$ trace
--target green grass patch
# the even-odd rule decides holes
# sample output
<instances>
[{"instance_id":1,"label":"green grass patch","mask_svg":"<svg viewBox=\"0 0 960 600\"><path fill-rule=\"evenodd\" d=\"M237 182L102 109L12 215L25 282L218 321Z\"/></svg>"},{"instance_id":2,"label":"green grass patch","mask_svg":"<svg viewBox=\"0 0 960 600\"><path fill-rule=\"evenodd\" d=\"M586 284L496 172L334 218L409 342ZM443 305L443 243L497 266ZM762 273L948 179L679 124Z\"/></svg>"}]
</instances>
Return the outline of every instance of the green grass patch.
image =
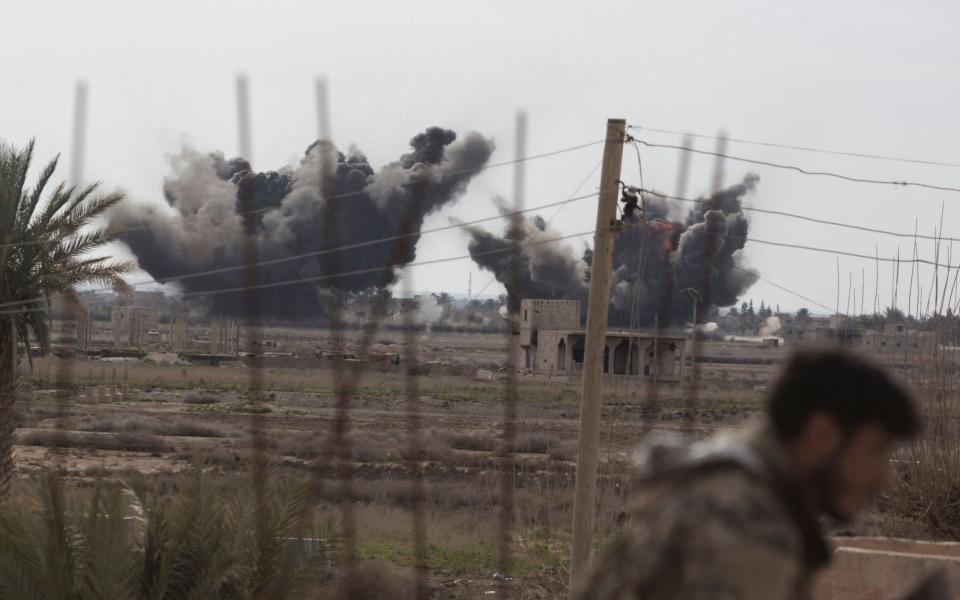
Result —
<instances>
[{"instance_id":1,"label":"green grass patch","mask_svg":"<svg viewBox=\"0 0 960 600\"><path fill-rule=\"evenodd\" d=\"M472 574L493 572L498 569L498 555L497 548L484 544L469 548L444 548L435 544L428 544L426 561L429 568L441 570L456 574ZM360 544L357 549L357 558L362 560L381 559L400 566L414 566L413 545L396 542L369 542ZM521 572L528 570L528 566L519 561L515 569L510 569L511 572Z\"/></svg>"}]
</instances>

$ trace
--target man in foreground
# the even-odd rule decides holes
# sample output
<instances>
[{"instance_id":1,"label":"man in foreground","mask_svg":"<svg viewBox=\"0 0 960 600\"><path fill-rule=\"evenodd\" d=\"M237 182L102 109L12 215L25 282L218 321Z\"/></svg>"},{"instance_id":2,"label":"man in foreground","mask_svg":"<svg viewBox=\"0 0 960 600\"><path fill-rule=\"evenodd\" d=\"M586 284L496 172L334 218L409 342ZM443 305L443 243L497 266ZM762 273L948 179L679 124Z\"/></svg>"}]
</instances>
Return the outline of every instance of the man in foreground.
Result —
<instances>
[{"instance_id":1,"label":"man in foreground","mask_svg":"<svg viewBox=\"0 0 960 600\"><path fill-rule=\"evenodd\" d=\"M884 482L895 441L913 437L920 427L917 412L907 392L878 367L861 358L840 350L809 350L793 355L769 393L764 421L737 434L689 444L660 442L644 446L638 453L639 478L637 504L625 533L599 557L580 594L581 600L684 599L709 600L783 600L809 598L813 573L828 562L831 553L817 522L818 511L843 522L851 519Z\"/></svg>"}]
</instances>

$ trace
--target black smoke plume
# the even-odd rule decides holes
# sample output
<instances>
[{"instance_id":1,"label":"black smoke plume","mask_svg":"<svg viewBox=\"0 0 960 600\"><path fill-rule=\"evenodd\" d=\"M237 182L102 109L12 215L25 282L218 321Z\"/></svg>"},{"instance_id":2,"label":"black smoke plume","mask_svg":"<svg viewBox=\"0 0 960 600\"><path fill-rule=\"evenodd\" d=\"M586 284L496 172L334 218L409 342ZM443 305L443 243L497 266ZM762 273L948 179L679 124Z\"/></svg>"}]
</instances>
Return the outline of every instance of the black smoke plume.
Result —
<instances>
[{"instance_id":1,"label":"black smoke plume","mask_svg":"<svg viewBox=\"0 0 960 600\"><path fill-rule=\"evenodd\" d=\"M609 324L626 327L650 326L659 318L662 324L681 324L691 320L696 296L707 299L707 305L699 308L698 322L705 322L712 308L734 305L744 292L758 280L758 273L741 265L741 256L748 230L748 222L741 208L742 197L753 191L759 179L749 174L742 182L700 199L688 210L686 205L652 194L643 194L643 212L632 215L615 234ZM588 247L579 258L570 244L565 242L541 243L561 236L540 217L516 218L510 221L502 237L475 227L468 228L471 238L469 249L477 266L492 272L507 289L509 309L517 310L521 298L579 299L585 309L593 251ZM523 246L515 264L511 246L516 242ZM497 203L502 212L507 212L501 201Z\"/></svg>"},{"instance_id":2,"label":"black smoke plume","mask_svg":"<svg viewBox=\"0 0 960 600\"><path fill-rule=\"evenodd\" d=\"M337 252L334 259L324 254L257 267L257 283L268 284L382 267L400 267L414 260L418 235L426 216L461 196L471 178L485 166L495 146L492 141L472 131L458 140L455 132L434 126L410 140L411 151L376 171L361 151L338 152L329 142L318 141L309 146L299 164L276 171L255 172L244 158L225 159L222 153L201 153L187 148L171 160L173 173L165 180L164 194L169 206L126 205L111 216L112 226L132 230L121 237L137 257L140 266L159 282L173 278L186 293L243 287L248 280L245 269L237 269L195 278L175 279L181 275L243 265L246 231L255 237L258 261L270 261L331 248L412 233L402 244L387 242ZM295 318L314 316L324 309L319 299L324 288L357 291L389 285L396 278L392 269L259 290L263 312ZM206 295L214 313L241 315L245 309L244 293ZM324 172L331 178L329 195L321 193Z\"/></svg>"}]
</instances>

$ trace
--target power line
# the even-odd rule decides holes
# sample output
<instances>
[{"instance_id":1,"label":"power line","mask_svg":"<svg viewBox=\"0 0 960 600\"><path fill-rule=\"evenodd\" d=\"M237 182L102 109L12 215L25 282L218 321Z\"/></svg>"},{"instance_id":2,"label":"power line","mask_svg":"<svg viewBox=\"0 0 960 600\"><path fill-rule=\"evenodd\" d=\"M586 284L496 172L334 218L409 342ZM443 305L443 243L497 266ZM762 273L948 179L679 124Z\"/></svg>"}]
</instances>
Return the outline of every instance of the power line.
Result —
<instances>
[{"instance_id":1,"label":"power line","mask_svg":"<svg viewBox=\"0 0 960 600\"><path fill-rule=\"evenodd\" d=\"M560 206L557 209L550 217L545 223L548 227L564 208L567 202L573 201L575 196L579 191L600 167L603 161L598 161L588 174L581 180L571 194L570 198ZM467 298L467 303L481 295L486 289L496 281L496 276L494 275L474 294Z\"/></svg>"},{"instance_id":2,"label":"power line","mask_svg":"<svg viewBox=\"0 0 960 600\"><path fill-rule=\"evenodd\" d=\"M450 230L464 228L487 222L509 218L522 214L553 207L561 207L571 202L580 201L595 197L601 192L597 191L592 193L579 196L572 196L564 200L545 204L517 211L503 212L498 215L486 217L464 222L452 223L448 225L424 230L345 245L334 248L315 251L282 258L260 261L247 265L239 265L228 267L130 283L128 287L135 287L155 283L168 283L193 278L212 275L254 267L271 265L311 257L376 245L392 241ZM0 303L0 307L7 307L44 301L43 296L38 298ZM94 291L104 291L111 288L101 288Z\"/></svg>"},{"instance_id":3,"label":"power line","mask_svg":"<svg viewBox=\"0 0 960 600\"><path fill-rule=\"evenodd\" d=\"M261 289L266 289L360 275L386 271L396 269L396 265L385 265L387 266L376 267L320 276L302 278L249 286L243 286L232 288L225 288L185 293L182 297L190 297L205 296ZM476 253L408 263L405 267L418 267L470 259L474 257L513 251L515 246L506 247ZM582 232L544 239L516 246L521 249L575 238L593 234L595 229ZM17 314L43 311L42 307L35 309L21 309L10 311L0 311L0 315Z\"/></svg>"},{"instance_id":4,"label":"power line","mask_svg":"<svg viewBox=\"0 0 960 600\"><path fill-rule=\"evenodd\" d=\"M586 143L537 154L466 169L446 173L447 177L474 173L481 171L554 156L575 151L605 143L607 140L598 140ZM63 240L34 240L23 242L15 242L0 244L0 248L27 246L34 245L57 244ZM271 206L247 211L241 211L234 213L238 216L254 215L277 209L281 206ZM347 192L327 197L325 200L335 200L362 195L366 193L365 189L351 192ZM119 229L111 231L114 235L120 235L149 228L149 224ZM407 182L399 185L404 186L414 185L423 182L419 180Z\"/></svg>"},{"instance_id":5,"label":"power line","mask_svg":"<svg viewBox=\"0 0 960 600\"><path fill-rule=\"evenodd\" d=\"M960 188L912 181L884 180L856 177L840 173L825 171L811 171L798 166L752 159L721 153L685 147L669 144L659 144L631 137L630 139L645 146L653 148L665 148L679 150L723 158L751 164L794 171L804 175L830 177L856 183L862 183L905 187L909 186L941 191L960 192Z\"/></svg>"},{"instance_id":6,"label":"power line","mask_svg":"<svg viewBox=\"0 0 960 600\"><path fill-rule=\"evenodd\" d=\"M901 259L880 257L875 255L868 255L842 250L831 249L814 246L781 242L777 242L744 236L735 236L727 234L718 234L722 237L729 239L766 245L811 251L839 256L844 256L888 263L923 264L933 266L937 268L956 269L960 269L960 265L951 265L920 258L914 258L910 259L902 258Z\"/></svg>"},{"instance_id":7,"label":"power line","mask_svg":"<svg viewBox=\"0 0 960 600\"><path fill-rule=\"evenodd\" d=\"M881 160L924 165L960 168L960 163L908 158L865 153L824 149L814 147L732 138L723 138L730 142L759 146L793 150L832 155ZM713 140L721 139L716 136L643 126L628 126L628 129L633 129L638 131L649 131L659 133L681 135L687 135L694 138Z\"/></svg>"},{"instance_id":8,"label":"power line","mask_svg":"<svg viewBox=\"0 0 960 600\"><path fill-rule=\"evenodd\" d=\"M549 226L552 221L556 218L566 205L568 203L576 200L575 196L585 184L594 174L598 170L602 163L602 161L598 161L592 169L578 184L566 201L561 204L550 218L545 221L546 225Z\"/></svg>"},{"instance_id":9,"label":"power line","mask_svg":"<svg viewBox=\"0 0 960 600\"><path fill-rule=\"evenodd\" d=\"M802 220L814 223L829 225L873 233L877 233L902 238L912 238L948 242L960 242L960 238L931 235L898 232L847 223L821 219L800 214L776 210L741 206L740 209L744 211L780 216ZM673 201L692 203L700 203L706 200L668 195L654 190L642 189L642 192Z\"/></svg>"},{"instance_id":10,"label":"power line","mask_svg":"<svg viewBox=\"0 0 960 600\"><path fill-rule=\"evenodd\" d=\"M731 263L730 266L735 269L755 277L760 281L786 292L805 301L825 309L831 313L833 313L834 309L795 291L772 281L764 278L754 271L735 265Z\"/></svg>"},{"instance_id":11,"label":"power line","mask_svg":"<svg viewBox=\"0 0 960 600\"><path fill-rule=\"evenodd\" d=\"M394 269L396 265L388 265L334 274L303 278L250 286L199 291L183 294L183 297L193 297L271 288L314 282L378 272ZM951 269L960 269L960 265L952 266L918 258L910 259L899 259L883 258L839 250L770 241L740 236L721 234L724 238L789 248L806 250L883 262L916 263ZM479 256L501 253L515 250L513 246L507 248L501 248L476 253L409 263L404 267L418 267L470 259ZM786 287L761 277L756 272L731 264L732 268L748 273L773 286L828 310L830 308ZM595 229L537 241L519 245L519 249L581 237L595 233ZM0 315L19 314L42 311L43 307L34 309L18 309L10 311L0 311Z\"/></svg>"},{"instance_id":12,"label":"power line","mask_svg":"<svg viewBox=\"0 0 960 600\"><path fill-rule=\"evenodd\" d=\"M521 210L502 213L497 215L464 222L457 222L434 228L345 245L335 248L315 251L274 259L260 261L247 265L239 265L169 277L157 278L153 281L159 283L167 283L250 268L271 265L343 251L356 249L403 239L456 229L460 229L491 221L499 220L550 207L561 206L573 201L579 201L597 196L600 192L597 192Z\"/></svg>"},{"instance_id":13,"label":"power line","mask_svg":"<svg viewBox=\"0 0 960 600\"><path fill-rule=\"evenodd\" d=\"M327 280L386 271L398 268L394 265L375 267L346 272L256 285L184 293L182 297L189 297L204 296L260 289L272 288ZM506 252L515 250L512 244L509 248L501 248L475 253L416 262L407 263L404 268L424 266L470 259L475 257ZM518 249L580 237L594 233L594 229L583 232L550 238L516 246Z\"/></svg>"}]
</instances>

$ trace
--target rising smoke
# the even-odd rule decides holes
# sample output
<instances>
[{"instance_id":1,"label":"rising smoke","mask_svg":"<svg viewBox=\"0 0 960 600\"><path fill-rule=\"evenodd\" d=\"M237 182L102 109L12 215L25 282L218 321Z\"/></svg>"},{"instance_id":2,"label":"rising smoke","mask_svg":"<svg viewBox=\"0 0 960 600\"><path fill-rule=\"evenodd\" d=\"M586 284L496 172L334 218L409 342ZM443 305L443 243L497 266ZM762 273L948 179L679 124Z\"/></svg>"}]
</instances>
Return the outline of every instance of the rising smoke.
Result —
<instances>
[{"instance_id":1,"label":"rising smoke","mask_svg":"<svg viewBox=\"0 0 960 600\"><path fill-rule=\"evenodd\" d=\"M644 212L634 215L616 234L613 256L614 271L611 286L610 325L627 327L652 325L658 318L662 324L679 324L691 320L697 294L703 299L697 321L706 322L711 308L732 305L758 278L757 273L740 265L749 223L741 210L742 197L753 191L759 179L756 175L749 175L741 182L698 200L682 219L675 219L684 209L675 202L653 194L644 194ZM478 266L491 272L507 289L510 309L517 310L521 298L578 299L584 307L588 291L592 250L587 248L579 258L571 245L563 242L536 244L561 236L538 217L513 219L501 237L475 227L470 229L470 252ZM516 261L509 249L515 242L523 246ZM501 201L499 210L506 212Z\"/></svg>"},{"instance_id":2,"label":"rising smoke","mask_svg":"<svg viewBox=\"0 0 960 600\"><path fill-rule=\"evenodd\" d=\"M463 194L470 179L486 165L494 148L493 141L471 131L458 140L455 132L434 126L410 140L411 151L376 171L361 151L352 148L344 155L327 142L318 141L308 147L300 163L277 171L255 172L244 158L225 159L222 153L202 153L186 148L171 160L172 174L165 180L164 193L169 206L122 205L111 217L112 226L131 230L121 238L136 254L140 267L159 281L185 274L242 265L248 230L255 242L258 261L269 261L331 248L412 233L400 243L389 242L257 267L255 279L260 285L383 267L400 267L414 260L416 243L425 217ZM325 288L356 291L389 285L396 278L393 269L259 290L259 301L265 312L290 317L316 316L324 307L320 300ZM243 287L248 281L244 268L177 281L185 293ZM209 294L209 307L218 314L242 314L246 308L244 293ZM326 184L329 194L320 192Z\"/></svg>"}]
</instances>

